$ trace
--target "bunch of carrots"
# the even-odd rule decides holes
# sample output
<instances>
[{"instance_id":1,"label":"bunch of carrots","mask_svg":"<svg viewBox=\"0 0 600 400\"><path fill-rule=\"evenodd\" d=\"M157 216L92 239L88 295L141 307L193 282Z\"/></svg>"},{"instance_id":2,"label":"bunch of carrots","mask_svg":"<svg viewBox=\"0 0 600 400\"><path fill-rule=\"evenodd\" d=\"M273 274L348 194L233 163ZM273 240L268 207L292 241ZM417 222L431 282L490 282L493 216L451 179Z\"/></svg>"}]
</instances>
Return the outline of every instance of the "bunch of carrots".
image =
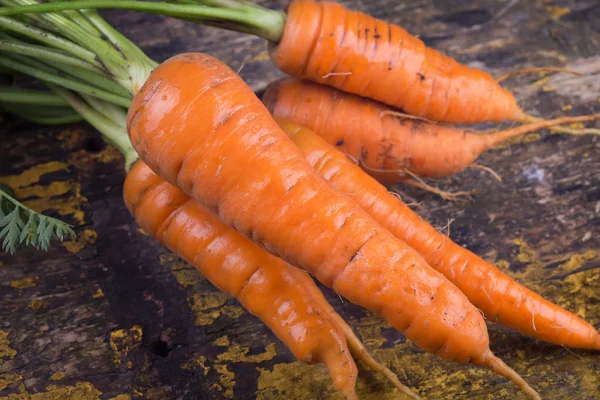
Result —
<instances>
[{"instance_id":1,"label":"bunch of carrots","mask_svg":"<svg viewBox=\"0 0 600 400\"><path fill-rule=\"evenodd\" d=\"M523 112L512 95L486 73L465 66L429 48L401 28L345 8L337 3L293 0L286 13L266 9L244 0L177 0L172 3L98 0L40 3L36 0L6 0L0 10L0 67L31 76L45 84L51 93L23 92L31 103L49 98L85 119L125 155L124 202L143 230L196 267L220 289L237 298L245 308L267 324L300 361L326 364L336 386L350 399L357 398L354 389L357 370L350 353L384 375L405 395L419 398L388 369L372 358L352 330L324 299L311 275L346 299L380 315L419 347L446 360L482 365L512 381L531 398L540 399L536 391L490 351L484 316L534 338L562 346L600 350L600 335L591 324L539 296L432 227L382 185L401 181L423 186L421 178L447 176L470 166L480 154L501 141L549 126L562 133L598 133L593 129L573 130L562 125L600 119L600 114L544 120ZM208 54L179 54L158 65L91 10L97 8L121 8L157 13L257 35L271 41L271 59L283 71L295 76L270 84L261 102L234 71ZM480 135L442 124L502 121L524 123L505 131Z\"/></svg>"}]
</instances>

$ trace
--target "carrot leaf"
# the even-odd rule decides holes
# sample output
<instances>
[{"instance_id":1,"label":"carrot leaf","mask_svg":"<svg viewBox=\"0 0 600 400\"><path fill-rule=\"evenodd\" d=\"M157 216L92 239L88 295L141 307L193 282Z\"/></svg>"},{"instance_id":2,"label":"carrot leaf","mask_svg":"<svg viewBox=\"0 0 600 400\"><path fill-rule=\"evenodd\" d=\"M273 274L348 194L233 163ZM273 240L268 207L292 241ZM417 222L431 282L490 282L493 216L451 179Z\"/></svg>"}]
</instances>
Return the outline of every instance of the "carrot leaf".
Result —
<instances>
[{"instance_id":1,"label":"carrot leaf","mask_svg":"<svg viewBox=\"0 0 600 400\"><path fill-rule=\"evenodd\" d=\"M56 239L62 241L68 236L74 238L75 234L71 226L62 221L37 212L29 208L14 198L9 188L4 185L0 186L0 240L2 240L2 250L13 255L20 247L28 246L43 250L48 250L52 241Z\"/></svg>"}]
</instances>

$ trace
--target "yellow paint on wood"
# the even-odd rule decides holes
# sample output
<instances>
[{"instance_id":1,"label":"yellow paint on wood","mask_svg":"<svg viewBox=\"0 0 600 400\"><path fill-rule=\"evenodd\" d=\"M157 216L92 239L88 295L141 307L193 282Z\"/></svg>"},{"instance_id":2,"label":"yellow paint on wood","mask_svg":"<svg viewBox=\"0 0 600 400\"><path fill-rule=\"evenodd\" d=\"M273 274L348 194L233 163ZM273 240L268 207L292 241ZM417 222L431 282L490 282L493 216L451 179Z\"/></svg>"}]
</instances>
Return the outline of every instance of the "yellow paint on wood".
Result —
<instances>
[{"instance_id":1,"label":"yellow paint on wood","mask_svg":"<svg viewBox=\"0 0 600 400\"><path fill-rule=\"evenodd\" d=\"M266 346L264 352L259 354L248 355L250 348L238 344L234 344L228 347L227 351L218 355L216 360L219 362L239 362L258 363L271 360L278 354L275 350L275 344L271 343Z\"/></svg>"},{"instance_id":2,"label":"yellow paint on wood","mask_svg":"<svg viewBox=\"0 0 600 400\"><path fill-rule=\"evenodd\" d=\"M39 283L40 279L39 277L35 277L31 278L26 278L19 280L15 280L10 283L10 287L17 289L24 289L36 287Z\"/></svg>"},{"instance_id":3,"label":"yellow paint on wood","mask_svg":"<svg viewBox=\"0 0 600 400\"><path fill-rule=\"evenodd\" d=\"M6 374L0 375L0 391L1 391L9 387L19 383L22 382L22 376L17 374L12 373L8 373ZM0 366L2 363L0 359L0 361Z\"/></svg>"},{"instance_id":4,"label":"yellow paint on wood","mask_svg":"<svg viewBox=\"0 0 600 400\"><path fill-rule=\"evenodd\" d=\"M0 176L0 182L9 186L18 194L17 189L28 186L38 182L43 175L59 171L64 171L68 169L68 165L62 162L52 161L46 163L38 164L24 171L18 175L6 176Z\"/></svg>"},{"instance_id":5,"label":"yellow paint on wood","mask_svg":"<svg viewBox=\"0 0 600 400\"><path fill-rule=\"evenodd\" d=\"M211 368L207 365L207 357L201 355L197 355L193 357L189 360L189 361L183 364L182 367L184 369L193 370L202 369L203 371L204 376L206 376Z\"/></svg>"},{"instance_id":6,"label":"yellow paint on wood","mask_svg":"<svg viewBox=\"0 0 600 400\"><path fill-rule=\"evenodd\" d=\"M107 400L131 400L131 396L127 394L120 394L116 396L109 399Z\"/></svg>"},{"instance_id":7,"label":"yellow paint on wood","mask_svg":"<svg viewBox=\"0 0 600 400\"><path fill-rule=\"evenodd\" d=\"M128 354L131 351L137 348L141 345L143 334L142 328L138 325L135 325L128 329L120 329L110 333L110 337L109 344L114 353L113 361L116 366L120 366L122 362L122 358Z\"/></svg>"},{"instance_id":8,"label":"yellow paint on wood","mask_svg":"<svg viewBox=\"0 0 600 400\"><path fill-rule=\"evenodd\" d=\"M60 371L56 372L54 372L50 377L51 380L55 381L59 381L63 379L66 375L64 372Z\"/></svg>"},{"instance_id":9,"label":"yellow paint on wood","mask_svg":"<svg viewBox=\"0 0 600 400\"><path fill-rule=\"evenodd\" d=\"M199 326L206 326L211 324L223 314L219 308L227 302L228 297L225 293L219 292L207 295L202 295L198 293L195 293L188 297L188 302L196 318L195 323Z\"/></svg>"},{"instance_id":10,"label":"yellow paint on wood","mask_svg":"<svg viewBox=\"0 0 600 400\"><path fill-rule=\"evenodd\" d=\"M77 237L71 240L66 240L62 242L63 246L67 249L68 252L75 254L82 250L86 245L95 243L97 239L97 232L91 229L86 228L84 231L77 235Z\"/></svg>"},{"instance_id":11,"label":"yellow paint on wood","mask_svg":"<svg viewBox=\"0 0 600 400\"><path fill-rule=\"evenodd\" d=\"M94 293L92 297L95 299L104 297L104 293L102 289L101 288L97 288L95 293Z\"/></svg>"},{"instance_id":12,"label":"yellow paint on wood","mask_svg":"<svg viewBox=\"0 0 600 400\"><path fill-rule=\"evenodd\" d=\"M230 346L230 342L229 338L225 335L218 338L213 341L213 344L216 346L222 347L226 347Z\"/></svg>"},{"instance_id":13,"label":"yellow paint on wood","mask_svg":"<svg viewBox=\"0 0 600 400\"><path fill-rule=\"evenodd\" d=\"M229 370L227 364L218 364L213 367L219 375L219 382L212 385L223 393L223 397L227 399L232 399L234 396L235 376L234 372Z\"/></svg>"},{"instance_id":14,"label":"yellow paint on wood","mask_svg":"<svg viewBox=\"0 0 600 400\"><path fill-rule=\"evenodd\" d=\"M72 150L80 143L85 139L86 133L79 129L75 129L69 128L64 130L58 134L57 138L61 143L61 147L66 150Z\"/></svg>"},{"instance_id":15,"label":"yellow paint on wood","mask_svg":"<svg viewBox=\"0 0 600 400\"><path fill-rule=\"evenodd\" d=\"M546 11L554 17L558 19L559 18L571 12L571 9L563 7L549 5L547 6L546 7Z\"/></svg>"},{"instance_id":16,"label":"yellow paint on wood","mask_svg":"<svg viewBox=\"0 0 600 400\"><path fill-rule=\"evenodd\" d=\"M47 301L43 300L39 300L33 299L29 305L30 308L34 310L38 310L47 308L49 304L48 303Z\"/></svg>"}]
</instances>

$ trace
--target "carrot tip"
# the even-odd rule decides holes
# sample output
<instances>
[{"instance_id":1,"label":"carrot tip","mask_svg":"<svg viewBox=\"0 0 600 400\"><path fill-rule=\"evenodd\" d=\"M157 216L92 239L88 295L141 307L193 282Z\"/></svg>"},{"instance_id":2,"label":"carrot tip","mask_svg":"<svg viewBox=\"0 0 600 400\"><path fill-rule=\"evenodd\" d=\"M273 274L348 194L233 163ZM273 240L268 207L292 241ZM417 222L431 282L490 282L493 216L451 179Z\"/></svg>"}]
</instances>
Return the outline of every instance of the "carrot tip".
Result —
<instances>
[{"instance_id":1,"label":"carrot tip","mask_svg":"<svg viewBox=\"0 0 600 400\"><path fill-rule=\"evenodd\" d=\"M483 356L483 360L482 364L488 368L493 372L498 374L508 379L518 387L533 400L541 400L540 396L519 374L507 365L499 358L494 355L489 349Z\"/></svg>"}]
</instances>

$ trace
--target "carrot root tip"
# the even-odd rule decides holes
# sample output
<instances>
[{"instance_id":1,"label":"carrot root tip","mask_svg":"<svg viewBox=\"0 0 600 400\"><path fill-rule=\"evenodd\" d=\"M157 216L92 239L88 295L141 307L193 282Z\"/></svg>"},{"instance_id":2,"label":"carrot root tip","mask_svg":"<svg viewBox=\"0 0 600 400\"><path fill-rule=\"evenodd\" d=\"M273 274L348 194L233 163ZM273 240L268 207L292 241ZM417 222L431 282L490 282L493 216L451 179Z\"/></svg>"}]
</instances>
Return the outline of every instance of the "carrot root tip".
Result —
<instances>
[{"instance_id":1,"label":"carrot root tip","mask_svg":"<svg viewBox=\"0 0 600 400\"><path fill-rule=\"evenodd\" d=\"M491 370L491 371L508 379L518 387L533 400L541 400L541 396L515 371L507 365L499 358L494 355L489 349L488 351L483 357L483 361L478 363L482 364Z\"/></svg>"}]
</instances>

